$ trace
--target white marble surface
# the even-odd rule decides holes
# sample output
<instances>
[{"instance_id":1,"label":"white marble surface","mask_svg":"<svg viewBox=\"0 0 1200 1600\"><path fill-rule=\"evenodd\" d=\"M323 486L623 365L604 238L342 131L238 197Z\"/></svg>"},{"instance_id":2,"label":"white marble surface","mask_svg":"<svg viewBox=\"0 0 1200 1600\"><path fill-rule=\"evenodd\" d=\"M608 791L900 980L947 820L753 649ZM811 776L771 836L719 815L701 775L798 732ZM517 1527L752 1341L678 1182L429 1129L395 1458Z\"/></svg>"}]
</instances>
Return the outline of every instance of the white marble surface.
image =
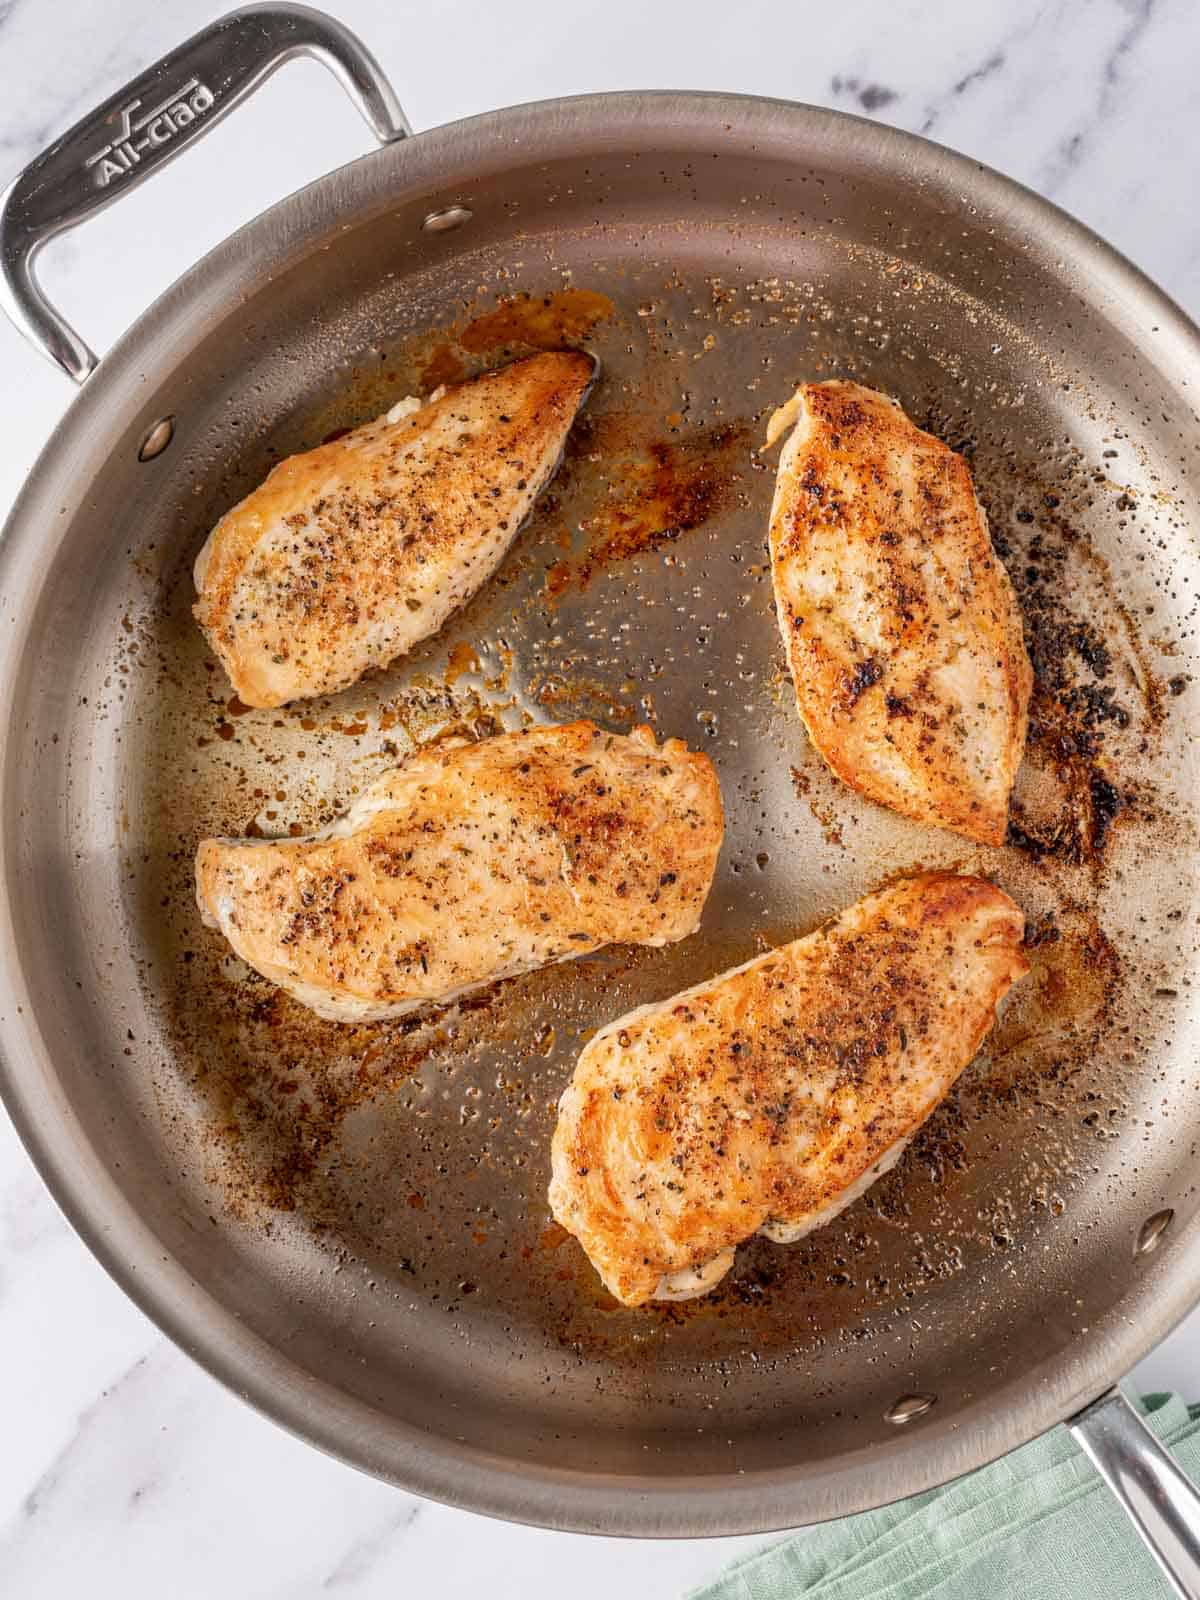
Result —
<instances>
[{"instance_id":1,"label":"white marble surface","mask_svg":"<svg viewBox=\"0 0 1200 1600\"><path fill-rule=\"evenodd\" d=\"M169 1593L173 1600L397 1594L596 1597L622 1584L632 1593L679 1594L752 1541L666 1543L595 1541L505 1526L409 1498L327 1460L252 1413L179 1354L121 1295L66 1227L0 1115L0 1593L18 1600ZM1022 0L932 8L923 0L842 0L840 5L604 0L552 5L543 0L341 1L337 12L370 43L390 73L416 129L504 103L585 90L641 86L739 89L863 110L966 150L1051 196L1111 239L1192 310L1200 313L1200 212L1195 205L1194 151L1200 124L1200 10L1185 0ZM153 184L46 253L45 280L100 351L159 290L223 235L279 196L366 147L362 126L317 65L294 65L238 115L236 162L228 124ZM0 184L87 107L219 11L210 0L0 0ZM5 509L66 402L71 387L0 324L0 507ZM1134 1375L1139 1387L1179 1387L1199 1399L1200 1313Z\"/></svg>"}]
</instances>

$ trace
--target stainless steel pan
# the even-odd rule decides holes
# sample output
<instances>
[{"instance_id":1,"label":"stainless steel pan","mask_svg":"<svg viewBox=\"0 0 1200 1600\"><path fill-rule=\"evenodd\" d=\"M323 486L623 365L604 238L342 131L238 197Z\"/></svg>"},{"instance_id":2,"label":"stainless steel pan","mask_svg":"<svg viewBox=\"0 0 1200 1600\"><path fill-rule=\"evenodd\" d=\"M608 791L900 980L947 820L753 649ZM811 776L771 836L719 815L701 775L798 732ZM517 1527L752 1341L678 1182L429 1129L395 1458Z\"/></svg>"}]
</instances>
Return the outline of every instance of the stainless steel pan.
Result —
<instances>
[{"instance_id":1,"label":"stainless steel pan","mask_svg":"<svg viewBox=\"0 0 1200 1600\"><path fill-rule=\"evenodd\" d=\"M1198 1298L1198 894L1195 619L1200 481L1197 331L1149 282L1071 219L983 167L902 133L807 106L690 93L607 95L508 110L408 138L389 88L357 41L312 12L272 7L220 21L56 143L7 192L0 241L9 309L83 388L28 481L1 548L3 1094L34 1159L76 1228L141 1307L209 1369L283 1424L380 1477L474 1509L564 1528L643 1534L731 1533L789 1526L871 1507L971 1470L1065 1419L1151 1526L1179 1583L1197 1592L1193 1496L1109 1388ZM605 1298L576 1246L551 1227L543 1196L554 1103L588 1028L802 930L887 876L919 863L956 863L994 875L1030 912L1035 970L982 1058L900 1168L832 1226L790 1251L757 1241L719 1292L689 1306L627 1312ZM678 948L554 968L418 1025L341 1028L312 1019L235 965L193 912L190 857L201 833L308 827L422 738L580 713L622 725L639 716L707 746L721 770L730 834L702 933ZM1021 594L1040 681L1010 846L984 851L863 805L826 775L805 742L780 670L762 549L773 464L757 457L764 415L802 379L839 372L884 387L968 454ZM250 714L232 700L189 618L191 558L209 525L276 459L420 386L542 342L587 342L604 372L560 477L494 585L405 664L328 703ZM30 266L36 247L176 154L285 58L303 51L325 59L358 99L384 148L287 200L229 240L169 291L99 364L39 293Z\"/></svg>"}]
</instances>

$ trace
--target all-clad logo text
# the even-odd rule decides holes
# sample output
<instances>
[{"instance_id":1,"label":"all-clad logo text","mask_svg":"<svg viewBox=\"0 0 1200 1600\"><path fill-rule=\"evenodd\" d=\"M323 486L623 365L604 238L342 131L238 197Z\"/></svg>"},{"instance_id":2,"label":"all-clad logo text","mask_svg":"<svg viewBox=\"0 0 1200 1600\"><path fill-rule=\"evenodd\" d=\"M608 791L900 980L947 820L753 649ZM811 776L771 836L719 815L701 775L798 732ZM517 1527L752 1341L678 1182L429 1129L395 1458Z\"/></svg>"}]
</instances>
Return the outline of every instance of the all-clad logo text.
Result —
<instances>
[{"instance_id":1,"label":"all-clad logo text","mask_svg":"<svg viewBox=\"0 0 1200 1600\"><path fill-rule=\"evenodd\" d=\"M143 102L139 99L128 103L119 113L119 131L113 141L87 159L84 166L91 170L97 187L104 187L134 171L146 154L168 143L186 127L203 116L214 105L214 97L209 88L194 76L179 89L142 114L136 115Z\"/></svg>"}]
</instances>

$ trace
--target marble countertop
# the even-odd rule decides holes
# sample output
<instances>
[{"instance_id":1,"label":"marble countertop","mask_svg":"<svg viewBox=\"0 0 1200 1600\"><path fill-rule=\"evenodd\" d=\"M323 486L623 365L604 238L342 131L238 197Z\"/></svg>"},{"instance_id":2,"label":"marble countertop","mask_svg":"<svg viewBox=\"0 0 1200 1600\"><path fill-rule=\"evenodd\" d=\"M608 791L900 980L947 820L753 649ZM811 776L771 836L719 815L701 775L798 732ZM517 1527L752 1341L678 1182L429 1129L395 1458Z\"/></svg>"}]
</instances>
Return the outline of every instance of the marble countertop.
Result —
<instances>
[{"instance_id":1,"label":"marble countertop","mask_svg":"<svg viewBox=\"0 0 1200 1600\"><path fill-rule=\"evenodd\" d=\"M0 1113L0 1592L23 1600L168 1592L173 1600L417 1593L546 1599L567 1589L580 1600L626 1585L632 1593L679 1594L756 1541L601 1541L504 1525L417 1500L326 1459L250 1411L177 1351L117 1290L63 1221ZM572 6L525 0L487 7L465 0L402 6L393 0L341 0L335 10L378 54L417 129L503 104L586 90L649 86L743 90L853 109L931 136L992 164L1070 209L1151 273L1194 314L1200 312L1200 214L1194 204L1194 133L1200 118L1200 12L1179 0L1009 0L1008 5L932 8L915 0L846 0L838 7L583 0ZM300 62L279 75L240 113L239 145L258 161L231 163L222 130L128 201L46 250L43 276L51 292L100 352L183 268L265 205L366 148L359 120L318 66ZM220 10L210 0L0 1L0 185L75 118ZM0 321L0 506L5 510L71 394L71 386ZM1132 1376L1135 1387L1195 1389L1200 1343L1198 1312Z\"/></svg>"}]
</instances>

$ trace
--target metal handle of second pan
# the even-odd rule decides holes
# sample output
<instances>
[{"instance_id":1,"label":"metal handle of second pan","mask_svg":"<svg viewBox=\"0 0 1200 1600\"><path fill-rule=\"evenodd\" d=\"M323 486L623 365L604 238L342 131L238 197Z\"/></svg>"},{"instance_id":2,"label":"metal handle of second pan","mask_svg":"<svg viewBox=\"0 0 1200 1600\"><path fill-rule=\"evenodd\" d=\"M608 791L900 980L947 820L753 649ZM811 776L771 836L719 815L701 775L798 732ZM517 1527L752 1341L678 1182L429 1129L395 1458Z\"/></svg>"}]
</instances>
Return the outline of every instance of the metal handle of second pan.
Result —
<instances>
[{"instance_id":1,"label":"metal handle of second pan","mask_svg":"<svg viewBox=\"0 0 1200 1600\"><path fill-rule=\"evenodd\" d=\"M1115 1386L1066 1422L1068 1427L1119 1501L1176 1593L1184 1600L1200 1600L1200 1492L1175 1463L1171 1455Z\"/></svg>"},{"instance_id":2,"label":"metal handle of second pan","mask_svg":"<svg viewBox=\"0 0 1200 1600\"><path fill-rule=\"evenodd\" d=\"M19 329L78 384L97 366L97 357L43 294L33 271L35 256L47 241L120 198L201 137L286 62L300 56L314 57L334 72L381 144L401 138L411 131L390 84L374 57L354 34L332 18L301 5L254 5L224 16L169 53L67 131L25 168L0 196L0 304Z\"/></svg>"}]
</instances>

